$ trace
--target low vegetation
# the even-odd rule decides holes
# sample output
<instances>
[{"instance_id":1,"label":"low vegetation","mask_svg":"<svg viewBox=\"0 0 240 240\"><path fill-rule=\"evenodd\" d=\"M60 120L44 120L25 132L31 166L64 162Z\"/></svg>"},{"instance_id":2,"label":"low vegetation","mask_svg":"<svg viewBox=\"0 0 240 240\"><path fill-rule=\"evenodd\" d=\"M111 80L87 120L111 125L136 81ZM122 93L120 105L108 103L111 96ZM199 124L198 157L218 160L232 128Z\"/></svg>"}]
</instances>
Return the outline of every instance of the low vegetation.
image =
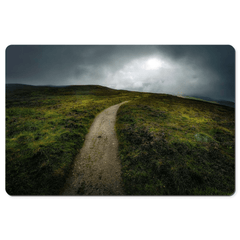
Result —
<instances>
[{"instance_id":1,"label":"low vegetation","mask_svg":"<svg viewBox=\"0 0 240 240\"><path fill-rule=\"evenodd\" d=\"M234 193L235 189L235 122L234 109L227 107L202 101L191 100L173 96L160 94L152 94L148 96L134 100L120 107L117 117L117 131L119 142L119 149L122 166L122 176L126 195L230 195Z\"/></svg>"},{"instance_id":2,"label":"low vegetation","mask_svg":"<svg viewBox=\"0 0 240 240\"><path fill-rule=\"evenodd\" d=\"M57 195L63 186L73 162L74 158L79 150L83 145L85 137L96 115L103 110L108 107L121 102L127 99L134 99L137 95L127 91L118 91L98 86L85 86L57 87L37 87L20 85L14 90L14 85L7 86L6 113L6 191L11 195Z\"/></svg>"},{"instance_id":3,"label":"low vegetation","mask_svg":"<svg viewBox=\"0 0 240 240\"><path fill-rule=\"evenodd\" d=\"M206 102L187 99L161 94L154 94L115 90L99 86L40 87L7 85L6 104L6 191L11 195L58 195L61 191L71 168L74 158L83 145L85 137L96 115L109 106L128 100L131 101L120 107L117 116L116 130L119 141L119 154L122 164L122 175L124 190L127 195L232 195L235 189L235 114L232 108Z\"/></svg>"}]
</instances>

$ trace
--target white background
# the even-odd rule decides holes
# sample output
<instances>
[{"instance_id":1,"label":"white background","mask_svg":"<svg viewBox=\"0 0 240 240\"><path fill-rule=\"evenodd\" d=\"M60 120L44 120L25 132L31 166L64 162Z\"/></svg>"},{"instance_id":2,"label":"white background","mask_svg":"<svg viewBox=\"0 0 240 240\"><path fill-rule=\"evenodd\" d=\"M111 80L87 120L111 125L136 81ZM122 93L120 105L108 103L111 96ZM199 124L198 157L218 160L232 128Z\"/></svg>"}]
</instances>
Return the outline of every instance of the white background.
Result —
<instances>
[{"instance_id":1,"label":"white background","mask_svg":"<svg viewBox=\"0 0 240 240\"><path fill-rule=\"evenodd\" d=\"M236 193L230 197L9 197L5 191L5 121L4 117L5 107L5 48L11 44L230 44L236 49L236 104L238 105L238 52L240 47L239 28L239 5L237 1L209 1L204 0L198 1L132 1L128 0L116 1L44 1L15 1L1 1L0 11L1 37L1 109L2 113L1 122L1 189L0 193L1 239L85 239L182 239L187 240L240 239L239 223L240 219L238 145L238 131L236 137ZM236 107L236 130L238 130L238 107Z\"/></svg>"}]
</instances>

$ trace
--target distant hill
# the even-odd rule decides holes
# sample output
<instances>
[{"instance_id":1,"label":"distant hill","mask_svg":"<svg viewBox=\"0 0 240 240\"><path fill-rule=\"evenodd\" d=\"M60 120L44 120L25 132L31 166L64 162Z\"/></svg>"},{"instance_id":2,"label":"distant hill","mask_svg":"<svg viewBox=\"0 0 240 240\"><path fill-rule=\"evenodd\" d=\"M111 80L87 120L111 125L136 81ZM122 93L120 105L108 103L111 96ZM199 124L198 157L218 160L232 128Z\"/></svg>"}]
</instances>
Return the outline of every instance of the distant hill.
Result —
<instances>
[{"instance_id":1,"label":"distant hill","mask_svg":"<svg viewBox=\"0 0 240 240\"><path fill-rule=\"evenodd\" d=\"M234 108L235 108L235 103L230 101L220 100L216 101L221 105L228 106Z\"/></svg>"},{"instance_id":2,"label":"distant hill","mask_svg":"<svg viewBox=\"0 0 240 240\"><path fill-rule=\"evenodd\" d=\"M64 91L61 89L64 88L72 90L90 91L95 90L115 90L110 88L97 85L58 85L60 86L52 85L36 85L18 84L6 84L6 91L7 93L11 93L17 90L19 94L19 89L20 91L31 90L36 90L34 91L43 90L49 90L50 93L56 93L56 92L59 88L60 92Z\"/></svg>"},{"instance_id":3,"label":"distant hill","mask_svg":"<svg viewBox=\"0 0 240 240\"><path fill-rule=\"evenodd\" d=\"M6 92L11 92L17 90L26 90L32 88L36 87L35 86L23 84L6 84Z\"/></svg>"},{"instance_id":4,"label":"distant hill","mask_svg":"<svg viewBox=\"0 0 240 240\"><path fill-rule=\"evenodd\" d=\"M194 95L188 96L190 95L182 95L185 97L192 97L197 99L201 99L206 101L215 102L221 105L227 106L230 107L235 108L235 103L231 101L221 100L217 100L212 98L200 96Z\"/></svg>"}]
</instances>

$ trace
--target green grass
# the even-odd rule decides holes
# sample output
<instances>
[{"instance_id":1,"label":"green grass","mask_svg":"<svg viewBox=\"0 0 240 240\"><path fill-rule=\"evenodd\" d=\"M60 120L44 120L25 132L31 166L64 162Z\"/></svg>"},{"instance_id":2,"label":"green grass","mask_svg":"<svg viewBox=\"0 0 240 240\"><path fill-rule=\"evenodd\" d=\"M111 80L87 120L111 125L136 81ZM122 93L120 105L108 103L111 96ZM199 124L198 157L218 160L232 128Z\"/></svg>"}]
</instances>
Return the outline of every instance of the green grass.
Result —
<instances>
[{"instance_id":1,"label":"green grass","mask_svg":"<svg viewBox=\"0 0 240 240\"><path fill-rule=\"evenodd\" d=\"M6 191L11 195L58 195L64 185L67 176L72 166L73 161L76 155L83 145L85 137L93 121L97 114L106 108L126 100L134 99L137 95L127 91L118 91L98 86L73 86L64 88L34 87L22 89L7 93L6 108Z\"/></svg>"},{"instance_id":2,"label":"green grass","mask_svg":"<svg viewBox=\"0 0 240 240\"><path fill-rule=\"evenodd\" d=\"M59 195L73 164L74 158L83 145L85 137L96 115L106 108L123 101L132 100L120 107L117 116L116 130L119 142L119 155L122 165L122 177L124 185L124 190L127 195L232 195L235 189L235 114L232 108L200 101L175 97L164 94L155 94L115 90L99 86L72 86L61 88L25 86L15 91L7 91L6 100L6 191L11 195Z\"/></svg>"},{"instance_id":3,"label":"green grass","mask_svg":"<svg viewBox=\"0 0 240 240\"><path fill-rule=\"evenodd\" d=\"M127 195L230 195L234 193L235 189L235 121L234 110L228 107L161 94L152 94L152 95L132 101L120 107L117 117L117 126L116 126L119 142L119 152L122 164L122 176L124 185L124 189Z\"/></svg>"}]
</instances>

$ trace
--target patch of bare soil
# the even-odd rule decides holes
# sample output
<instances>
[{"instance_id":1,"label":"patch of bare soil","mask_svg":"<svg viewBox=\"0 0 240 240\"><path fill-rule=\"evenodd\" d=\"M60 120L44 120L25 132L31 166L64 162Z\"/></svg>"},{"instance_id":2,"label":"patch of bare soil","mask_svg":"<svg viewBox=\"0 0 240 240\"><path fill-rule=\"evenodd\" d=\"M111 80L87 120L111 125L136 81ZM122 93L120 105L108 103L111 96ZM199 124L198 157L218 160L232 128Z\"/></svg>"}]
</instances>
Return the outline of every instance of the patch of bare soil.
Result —
<instances>
[{"instance_id":1,"label":"patch of bare soil","mask_svg":"<svg viewBox=\"0 0 240 240\"><path fill-rule=\"evenodd\" d=\"M128 101L107 108L96 117L87 135L83 146L79 153L76 157L73 168L69 178L68 178L62 195L124 195L121 183L121 165L118 156L118 143L116 133L114 127L116 120L116 115L119 107Z\"/></svg>"}]
</instances>

